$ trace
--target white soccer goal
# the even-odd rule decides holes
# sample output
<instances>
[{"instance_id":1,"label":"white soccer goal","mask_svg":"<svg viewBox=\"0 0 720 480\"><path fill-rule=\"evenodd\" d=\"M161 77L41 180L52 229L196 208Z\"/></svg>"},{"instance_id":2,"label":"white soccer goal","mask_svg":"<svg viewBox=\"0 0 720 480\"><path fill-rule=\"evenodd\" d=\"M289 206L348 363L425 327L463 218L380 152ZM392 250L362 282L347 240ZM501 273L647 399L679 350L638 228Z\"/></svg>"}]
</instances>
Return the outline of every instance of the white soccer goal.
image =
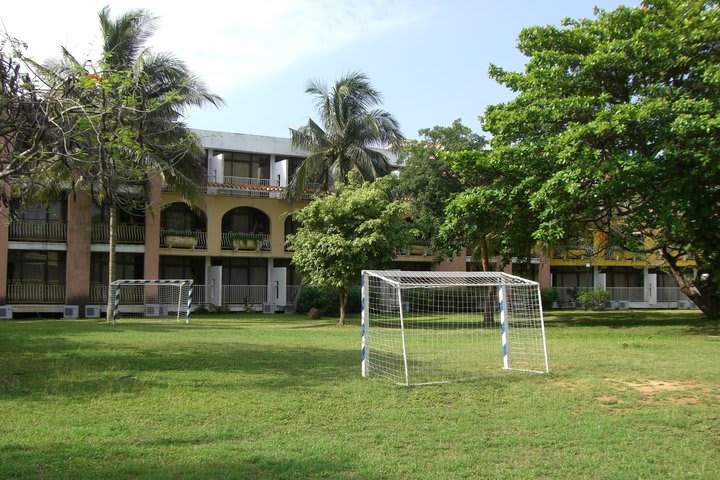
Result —
<instances>
[{"instance_id":1,"label":"white soccer goal","mask_svg":"<svg viewBox=\"0 0 720 480\"><path fill-rule=\"evenodd\" d=\"M185 323L189 323L192 302L193 280L150 280L123 279L114 281L111 285L110 296L113 300L111 317L113 323L122 318L147 319L173 318L177 321L184 319Z\"/></svg>"},{"instance_id":2,"label":"white soccer goal","mask_svg":"<svg viewBox=\"0 0 720 480\"><path fill-rule=\"evenodd\" d=\"M362 372L365 377L383 377L402 385L418 385L474 378L506 369L522 370L541 373L549 371L539 283L500 272L407 272L395 271L362 271Z\"/></svg>"}]
</instances>

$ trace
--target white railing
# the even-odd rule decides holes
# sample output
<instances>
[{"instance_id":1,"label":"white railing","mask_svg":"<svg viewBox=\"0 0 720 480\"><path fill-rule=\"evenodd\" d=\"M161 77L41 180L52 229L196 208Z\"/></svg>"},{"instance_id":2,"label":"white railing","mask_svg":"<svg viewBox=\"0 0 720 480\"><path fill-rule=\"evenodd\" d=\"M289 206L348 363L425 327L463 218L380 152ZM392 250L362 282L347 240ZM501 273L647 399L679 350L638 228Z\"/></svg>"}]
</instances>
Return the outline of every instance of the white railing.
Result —
<instances>
[{"instance_id":1,"label":"white railing","mask_svg":"<svg viewBox=\"0 0 720 480\"><path fill-rule=\"evenodd\" d=\"M181 230L165 229L161 229L161 241L160 239L161 246L170 246L166 239L167 236L172 236L174 232L179 232L183 236L190 238L194 238L196 245L192 248L207 249L207 232L200 231L194 230Z\"/></svg>"},{"instance_id":2,"label":"white railing","mask_svg":"<svg viewBox=\"0 0 720 480\"><path fill-rule=\"evenodd\" d=\"M57 304L64 303L65 299L65 286L56 284L9 284L7 287L7 301L10 303L53 303Z\"/></svg>"},{"instance_id":3,"label":"white railing","mask_svg":"<svg viewBox=\"0 0 720 480\"><path fill-rule=\"evenodd\" d=\"M613 301L620 301L641 302L645 301L645 287L609 287L605 289L610 293L610 299Z\"/></svg>"},{"instance_id":4,"label":"white railing","mask_svg":"<svg viewBox=\"0 0 720 480\"><path fill-rule=\"evenodd\" d=\"M66 236L67 226L66 222L58 221L38 221L16 220L9 224L9 239L14 240L31 240L54 241L66 241Z\"/></svg>"},{"instance_id":5,"label":"white railing","mask_svg":"<svg viewBox=\"0 0 720 480\"><path fill-rule=\"evenodd\" d=\"M143 244L144 242L145 225L118 225L116 228L116 242L124 244ZM95 243L105 243L109 241L109 235L110 229L108 224L93 224L91 230L91 241Z\"/></svg>"},{"instance_id":6,"label":"white railing","mask_svg":"<svg viewBox=\"0 0 720 480\"><path fill-rule=\"evenodd\" d=\"M194 284L193 286L192 305L199 305L207 303L207 292L206 285L200 285Z\"/></svg>"},{"instance_id":7,"label":"white railing","mask_svg":"<svg viewBox=\"0 0 720 480\"><path fill-rule=\"evenodd\" d=\"M272 186L280 186L279 181L266 178L237 177L235 176L223 176L223 183L227 185L249 185Z\"/></svg>"},{"instance_id":8,"label":"white railing","mask_svg":"<svg viewBox=\"0 0 720 480\"><path fill-rule=\"evenodd\" d=\"M268 287L265 285L223 285L222 298L224 305L254 305L267 303L268 293Z\"/></svg>"},{"instance_id":9,"label":"white railing","mask_svg":"<svg viewBox=\"0 0 720 480\"><path fill-rule=\"evenodd\" d=\"M657 287L657 302L668 302L685 301L690 300L681 292L680 287Z\"/></svg>"},{"instance_id":10,"label":"white railing","mask_svg":"<svg viewBox=\"0 0 720 480\"><path fill-rule=\"evenodd\" d=\"M286 290L286 305L293 305L297 293L301 286L299 285L287 285Z\"/></svg>"},{"instance_id":11,"label":"white railing","mask_svg":"<svg viewBox=\"0 0 720 480\"><path fill-rule=\"evenodd\" d=\"M107 304L107 299L108 289L107 285L95 284L90 286L90 303L97 304Z\"/></svg>"},{"instance_id":12,"label":"white railing","mask_svg":"<svg viewBox=\"0 0 720 480\"><path fill-rule=\"evenodd\" d=\"M223 232L221 239L221 249L236 249L233 238L238 235L256 238L259 243L259 250L267 251L271 251L270 234L235 232Z\"/></svg>"}]
</instances>

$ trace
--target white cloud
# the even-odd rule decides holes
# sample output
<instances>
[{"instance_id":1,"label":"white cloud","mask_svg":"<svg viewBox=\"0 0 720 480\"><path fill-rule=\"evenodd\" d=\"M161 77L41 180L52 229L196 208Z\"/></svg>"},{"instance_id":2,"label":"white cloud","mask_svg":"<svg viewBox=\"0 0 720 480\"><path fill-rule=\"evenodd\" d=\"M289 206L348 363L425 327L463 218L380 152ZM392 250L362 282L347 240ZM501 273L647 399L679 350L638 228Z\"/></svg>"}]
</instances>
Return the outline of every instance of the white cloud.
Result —
<instances>
[{"instance_id":1,"label":"white cloud","mask_svg":"<svg viewBox=\"0 0 720 480\"><path fill-rule=\"evenodd\" d=\"M157 51L170 51L183 60L216 92L225 95L236 89L246 87L272 74L283 71L307 59L340 50L345 47L403 28L419 20L416 5L410 0L368 0L360 2L351 0L285 0L257 1L247 0L231 2L207 0L185 9L175 1L149 0L142 2L130 0L117 0L112 3L112 13L117 14L132 8L146 8L160 18L159 29L150 42ZM60 44L65 46L79 58L96 57L99 46L97 12L109 1L81 0L72 3L72 8L61 2L20 3L13 2L3 6L0 16L9 32L29 44L30 54L41 60L58 56Z\"/></svg>"}]
</instances>

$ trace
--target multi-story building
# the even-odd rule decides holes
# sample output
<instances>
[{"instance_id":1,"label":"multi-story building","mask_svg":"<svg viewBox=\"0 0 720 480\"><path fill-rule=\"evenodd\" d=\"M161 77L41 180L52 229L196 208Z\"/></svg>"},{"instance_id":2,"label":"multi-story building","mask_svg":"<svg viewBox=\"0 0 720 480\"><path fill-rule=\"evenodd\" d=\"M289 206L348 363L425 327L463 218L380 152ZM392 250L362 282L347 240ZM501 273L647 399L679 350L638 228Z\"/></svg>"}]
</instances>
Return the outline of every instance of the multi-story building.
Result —
<instances>
[{"instance_id":1,"label":"multi-story building","mask_svg":"<svg viewBox=\"0 0 720 480\"><path fill-rule=\"evenodd\" d=\"M207 152L207 177L199 180L203 193L203 204L195 211L182 201L178 194L163 187L160 178L153 179L150 213L121 211L117 228L116 278L152 279L191 278L195 281L194 303L227 307L231 309L260 308L281 311L292 302L299 280L291 263L292 253L286 247L286 236L298 228L291 213L307 204L307 199L289 203L282 195L305 153L291 149L290 139L199 130L198 134ZM0 317L22 312L53 313L83 316L87 305L96 315L105 310L108 272L108 211L84 194L74 192L44 208L15 210L12 222L0 222L0 306ZM538 279L543 286L558 287L561 302L570 303L576 288L607 288L615 300L627 302L627 306L677 306L684 298L670 277L658 270L655 260L641 259L622 253L601 258L591 255L593 246L571 246L534 258L523 273ZM436 264L424 245L414 245L398 253L396 267L408 270L466 270L472 259L462 256ZM519 264L508 265L508 271L518 271Z\"/></svg>"}]
</instances>

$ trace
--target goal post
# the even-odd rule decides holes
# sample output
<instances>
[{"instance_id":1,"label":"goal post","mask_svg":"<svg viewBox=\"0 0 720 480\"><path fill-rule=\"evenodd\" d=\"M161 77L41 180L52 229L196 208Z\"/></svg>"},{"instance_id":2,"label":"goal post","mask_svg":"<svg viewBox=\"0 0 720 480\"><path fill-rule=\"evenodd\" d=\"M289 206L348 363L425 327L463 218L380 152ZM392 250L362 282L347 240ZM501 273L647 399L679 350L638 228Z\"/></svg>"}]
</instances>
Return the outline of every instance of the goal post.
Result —
<instances>
[{"instance_id":1,"label":"goal post","mask_svg":"<svg viewBox=\"0 0 720 480\"><path fill-rule=\"evenodd\" d=\"M112 308L111 317L114 324L121 318L148 319L172 318L179 322L183 320L189 324L192 303L193 279L171 279L167 280L149 279L121 279L112 282L110 292L112 300Z\"/></svg>"},{"instance_id":2,"label":"goal post","mask_svg":"<svg viewBox=\"0 0 720 480\"><path fill-rule=\"evenodd\" d=\"M382 377L403 385L416 385L445 382L486 376L504 370L519 370L542 373L549 371L539 283L501 272L416 272L367 270L362 272L362 315L361 320L362 342L362 374L366 377Z\"/></svg>"}]
</instances>

